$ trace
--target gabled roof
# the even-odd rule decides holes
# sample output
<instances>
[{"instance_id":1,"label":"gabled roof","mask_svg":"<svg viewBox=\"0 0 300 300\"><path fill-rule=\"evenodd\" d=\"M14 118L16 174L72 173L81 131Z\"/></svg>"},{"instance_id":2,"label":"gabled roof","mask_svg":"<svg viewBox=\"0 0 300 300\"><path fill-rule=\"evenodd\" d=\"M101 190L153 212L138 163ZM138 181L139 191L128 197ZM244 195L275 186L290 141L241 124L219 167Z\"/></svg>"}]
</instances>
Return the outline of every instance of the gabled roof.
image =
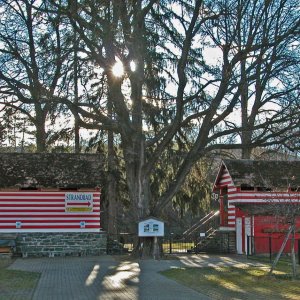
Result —
<instances>
[{"instance_id":1,"label":"gabled roof","mask_svg":"<svg viewBox=\"0 0 300 300\"><path fill-rule=\"evenodd\" d=\"M296 161L260 160L253 160L239 159L241 160L227 159L229 160L223 160L219 173L222 169L222 165L226 167L233 181L235 186L248 185L248 186L259 187L281 188L296 187L294 188L300 187L300 161Z\"/></svg>"},{"instance_id":2,"label":"gabled roof","mask_svg":"<svg viewBox=\"0 0 300 300\"><path fill-rule=\"evenodd\" d=\"M41 153L0 153L0 188L65 188L69 189L76 188L91 188L100 187L103 181L104 173L103 160L99 154Z\"/></svg>"}]
</instances>

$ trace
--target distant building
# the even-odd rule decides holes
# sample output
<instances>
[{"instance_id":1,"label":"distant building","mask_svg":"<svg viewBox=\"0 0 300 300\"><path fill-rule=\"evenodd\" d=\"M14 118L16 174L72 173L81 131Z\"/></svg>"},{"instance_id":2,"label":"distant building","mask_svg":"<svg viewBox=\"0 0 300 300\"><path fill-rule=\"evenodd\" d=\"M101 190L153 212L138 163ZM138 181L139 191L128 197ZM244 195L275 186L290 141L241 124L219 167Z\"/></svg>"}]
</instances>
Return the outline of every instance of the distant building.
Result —
<instances>
[{"instance_id":1,"label":"distant building","mask_svg":"<svg viewBox=\"0 0 300 300\"><path fill-rule=\"evenodd\" d=\"M236 252L240 254L254 251L257 253L265 253L269 251L269 247L272 247L272 251L276 252L281 244L289 225L282 222L286 210L292 208L296 216L297 230L299 231L300 225L300 206L300 161L278 161L246 160L222 160L214 185L215 199L218 199L220 204L220 231L227 232L235 232L236 240ZM300 234L298 232L295 238L300 238ZM247 241L247 236L252 238ZM287 245L286 252L289 251ZM271 241L272 245L267 244Z\"/></svg>"}]
</instances>

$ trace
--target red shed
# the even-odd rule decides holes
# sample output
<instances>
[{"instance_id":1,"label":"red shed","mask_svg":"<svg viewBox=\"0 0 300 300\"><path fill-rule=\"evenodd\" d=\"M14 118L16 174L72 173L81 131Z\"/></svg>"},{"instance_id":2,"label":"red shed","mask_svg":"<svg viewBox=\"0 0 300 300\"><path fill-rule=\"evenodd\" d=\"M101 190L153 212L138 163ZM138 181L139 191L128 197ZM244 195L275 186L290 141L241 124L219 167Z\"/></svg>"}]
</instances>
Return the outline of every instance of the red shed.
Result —
<instances>
[{"instance_id":1,"label":"red shed","mask_svg":"<svg viewBox=\"0 0 300 300\"><path fill-rule=\"evenodd\" d=\"M289 225L287 223L287 210L293 210L295 219L297 231L296 238L300 238L299 230L300 226L300 184L300 161L270 161L248 160L224 160L221 164L214 185L215 198L219 198L220 208L220 231L227 232L234 231L236 236L236 252L240 254L252 251L253 245L249 244L249 249L247 249L247 236L254 238L248 240L249 242L255 240L255 253L269 253L269 241L272 237L272 252L278 251Z\"/></svg>"}]
</instances>

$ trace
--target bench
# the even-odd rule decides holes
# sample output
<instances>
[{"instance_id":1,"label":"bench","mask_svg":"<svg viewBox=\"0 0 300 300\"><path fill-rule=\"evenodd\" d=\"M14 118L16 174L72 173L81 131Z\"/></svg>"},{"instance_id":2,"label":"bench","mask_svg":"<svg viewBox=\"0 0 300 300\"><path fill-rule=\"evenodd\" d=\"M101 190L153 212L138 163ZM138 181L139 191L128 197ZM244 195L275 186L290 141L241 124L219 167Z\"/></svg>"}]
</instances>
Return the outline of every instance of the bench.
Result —
<instances>
[{"instance_id":1,"label":"bench","mask_svg":"<svg viewBox=\"0 0 300 300\"><path fill-rule=\"evenodd\" d=\"M15 251L16 247L16 243L15 239L0 239L0 254L13 254Z\"/></svg>"}]
</instances>

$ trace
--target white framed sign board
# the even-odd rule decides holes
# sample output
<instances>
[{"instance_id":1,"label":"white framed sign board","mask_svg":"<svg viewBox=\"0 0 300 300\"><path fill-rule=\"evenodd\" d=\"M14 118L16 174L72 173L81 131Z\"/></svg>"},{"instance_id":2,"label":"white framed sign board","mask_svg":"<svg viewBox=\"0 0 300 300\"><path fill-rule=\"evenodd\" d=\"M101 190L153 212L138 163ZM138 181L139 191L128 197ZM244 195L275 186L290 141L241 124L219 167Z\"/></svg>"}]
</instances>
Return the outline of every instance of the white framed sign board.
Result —
<instances>
[{"instance_id":1,"label":"white framed sign board","mask_svg":"<svg viewBox=\"0 0 300 300\"><path fill-rule=\"evenodd\" d=\"M138 236L141 237L159 237L164 236L164 222L158 220L154 218L148 218L150 219L146 219L139 222L138 227Z\"/></svg>"}]
</instances>

